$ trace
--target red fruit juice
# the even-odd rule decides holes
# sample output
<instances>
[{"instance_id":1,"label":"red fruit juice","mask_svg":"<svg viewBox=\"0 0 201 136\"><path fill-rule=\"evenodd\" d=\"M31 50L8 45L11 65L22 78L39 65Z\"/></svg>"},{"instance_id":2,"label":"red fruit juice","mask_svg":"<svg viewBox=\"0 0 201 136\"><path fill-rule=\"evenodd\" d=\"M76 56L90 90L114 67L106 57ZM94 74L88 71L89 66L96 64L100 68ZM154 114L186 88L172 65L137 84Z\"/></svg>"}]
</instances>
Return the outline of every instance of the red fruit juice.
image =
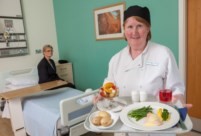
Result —
<instances>
[{"instance_id":1,"label":"red fruit juice","mask_svg":"<svg viewBox=\"0 0 201 136\"><path fill-rule=\"evenodd\" d=\"M159 91L159 98L161 102L171 102L172 98L172 90L168 89L163 89Z\"/></svg>"}]
</instances>

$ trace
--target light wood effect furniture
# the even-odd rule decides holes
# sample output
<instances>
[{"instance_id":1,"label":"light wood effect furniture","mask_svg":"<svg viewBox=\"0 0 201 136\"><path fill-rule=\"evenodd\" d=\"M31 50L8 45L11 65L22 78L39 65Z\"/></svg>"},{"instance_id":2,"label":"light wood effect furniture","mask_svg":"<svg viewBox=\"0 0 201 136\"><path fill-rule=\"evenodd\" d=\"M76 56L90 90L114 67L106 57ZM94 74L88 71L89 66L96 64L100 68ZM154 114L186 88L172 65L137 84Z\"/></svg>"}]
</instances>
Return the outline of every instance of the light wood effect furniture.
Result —
<instances>
[{"instance_id":1,"label":"light wood effect furniture","mask_svg":"<svg viewBox=\"0 0 201 136\"><path fill-rule=\"evenodd\" d=\"M58 64L56 65L57 69L57 72L58 76L66 81L74 84L73 77L72 63L66 63L62 64Z\"/></svg>"},{"instance_id":2,"label":"light wood effect furniture","mask_svg":"<svg viewBox=\"0 0 201 136\"><path fill-rule=\"evenodd\" d=\"M38 93L51 88L60 86L66 84L66 82L65 81L57 80L58 81L46 82L48 83L39 84L35 86L25 88L16 90L14 91L2 93L0 93L0 97L6 99L7 104L8 103L10 115L11 117L11 121L12 129L14 133L15 136L26 136L26 131L25 131L23 115L22 107L21 102L21 98L23 98L23 97Z\"/></svg>"},{"instance_id":3,"label":"light wood effect furniture","mask_svg":"<svg viewBox=\"0 0 201 136\"><path fill-rule=\"evenodd\" d=\"M201 83L200 85L201 77L201 53L200 55L201 49L201 37L200 33L201 29L201 1L199 0L187 0L187 8L186 6L187 14L187 40L187 49L186 47L187 59L184 61L187 62L186 68L187 72L186 79L187 89L186 87L187 93L187 103L189 103L193 104L193 108L189 109L189 113L194 124L193 129L199 132L201 132L201 112L200 108L201 98L200 100L201 92Z\"/></svg>"}]
</instances>

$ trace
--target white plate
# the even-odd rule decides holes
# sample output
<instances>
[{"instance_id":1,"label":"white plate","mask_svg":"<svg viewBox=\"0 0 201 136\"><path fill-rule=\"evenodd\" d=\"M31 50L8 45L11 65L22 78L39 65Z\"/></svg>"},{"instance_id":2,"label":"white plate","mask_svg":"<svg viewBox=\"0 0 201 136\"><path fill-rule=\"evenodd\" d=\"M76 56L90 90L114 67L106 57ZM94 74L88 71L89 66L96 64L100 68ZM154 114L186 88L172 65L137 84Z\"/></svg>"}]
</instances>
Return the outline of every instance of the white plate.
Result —
<instances>
[{"instance_id":1,"label":"white plate","mask_svg":"<svg viewBox=\"0 0 201 136\"><path fill-rule=\"evenodd\" d=\"M113 127L115 125L119 118L119 114L108 111L106 112L110 113L111 117L113 121L111 125L106 127L102 126L97 126L93 125L92 120L92 119L99 114L97 113L101 111L95 111L97 112L93 112L89 117L90 126L94 129L107 129Z\"/></svg>"},{"instance_id":2,"label":"white plate","mask_svg":"<svg viewBox=\"0 0 201 136\"><path fill-rule=\"evenodd\" d=\"M173 126L178 123L180 117L178 112L172 107L168 105L156 102L140 102L142 103L138 103L130 105L122 110L120 114L120 118L123 123L129 127L140 130L148 131L161 130L167 129ZM137 121L133 118L129 117L128 114L131 110L133 110L141 108L145 106L149 106L150 105L153 109L153 113L156 113L158 108L164 108L168 110L170 112L171 116L169 120L167 121L163 121L163 124L159 126L155 126L151 127L144 126L145 118L141 119L142 120Z\"/></svg>"},{"instance_id":3,"label":"white plate","mask_svg":"<svg viewBox=\"0 0 201 136\"><path fill-rule=\"evenodd\" d=\"M125 106L121 105L117 103L113 102L113 106L109 108L105 106L105 101L103 100L99 101L97 104L97 108L102 111L106 111L117 112L121 111ZM121 103L125 105L127 105L127 102L124 100L120 99L117 97L113 99L115 100L114 101L120 102Z\"/></svg>"}]
</instances>

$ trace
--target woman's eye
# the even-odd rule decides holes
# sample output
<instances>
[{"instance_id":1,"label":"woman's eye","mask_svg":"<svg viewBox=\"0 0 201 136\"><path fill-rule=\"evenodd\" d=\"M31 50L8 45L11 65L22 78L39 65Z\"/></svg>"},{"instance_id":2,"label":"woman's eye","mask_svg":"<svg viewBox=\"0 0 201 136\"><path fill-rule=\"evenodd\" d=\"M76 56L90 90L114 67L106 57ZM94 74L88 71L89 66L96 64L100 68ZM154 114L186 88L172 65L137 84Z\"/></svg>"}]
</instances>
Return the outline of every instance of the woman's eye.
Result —
<instances>
[{"instance_id":1,"label":"woman's eye","mask_svg":"<svg viewBox=\"0 0 201 136\"><path fill-rule=\"evenodd\" d=\"M129 27L128 25L128 28L132 28L134 27L130 25Z\"/></svg>"},{"instance_id":2,"label":"woman's eye","mask_svg":"<svg viewBox=\"0 0 201 136\"><path fill-rule=\"evenodd\" d=\"M140 28L144 26L140 24L136 26L138 27L136 28Z\"/></svg>"}]
</instances>

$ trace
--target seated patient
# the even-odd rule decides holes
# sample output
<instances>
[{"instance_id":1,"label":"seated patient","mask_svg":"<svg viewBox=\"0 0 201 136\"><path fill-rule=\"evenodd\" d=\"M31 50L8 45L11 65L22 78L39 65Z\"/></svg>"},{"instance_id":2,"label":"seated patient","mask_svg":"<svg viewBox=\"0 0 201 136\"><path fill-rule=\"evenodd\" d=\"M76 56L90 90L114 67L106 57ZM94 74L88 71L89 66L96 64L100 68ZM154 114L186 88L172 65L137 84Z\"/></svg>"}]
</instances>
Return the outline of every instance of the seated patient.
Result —
<instances>
[{"instance_id":1,"label":"seated patient","mask_svg":"<svg viewBox=\"0 0 201 136\"><path fill-rule=\"evenodd\" d=\"M56 68L54 60L52 59L51 58L53 54L53 47L50 45L44 45L43 49L43 53L44 57L43 58L39 63L37 67L38 71L39 78L39 82L38 82L39 84L51 81L58 80L64 80L62 79L58 76L56 72ZM68 84L61 86L58 88L63 87L70 87L75 88L75 87L72 83L68 83Z\"/></svg>"}]
</instances>

